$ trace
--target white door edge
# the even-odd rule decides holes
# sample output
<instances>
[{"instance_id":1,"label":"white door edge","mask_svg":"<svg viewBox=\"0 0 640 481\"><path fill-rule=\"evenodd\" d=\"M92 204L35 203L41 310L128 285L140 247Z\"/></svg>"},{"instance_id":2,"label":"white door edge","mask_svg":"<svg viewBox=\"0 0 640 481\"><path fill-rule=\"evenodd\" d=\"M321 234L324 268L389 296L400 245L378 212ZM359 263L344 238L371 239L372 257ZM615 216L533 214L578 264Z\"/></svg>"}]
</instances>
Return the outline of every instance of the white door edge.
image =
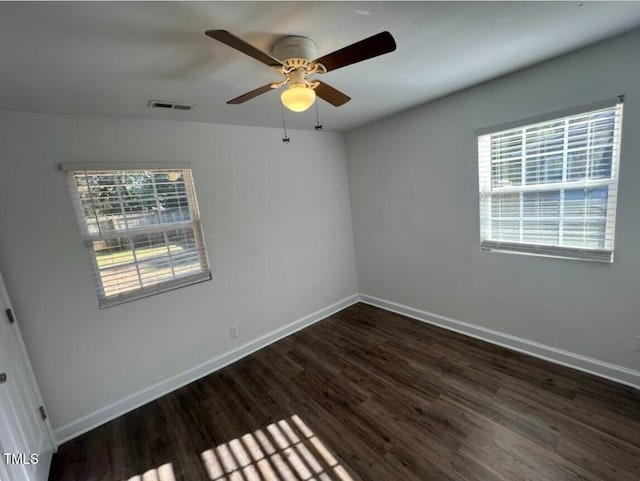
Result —
<instances>
[{"instance_id":1,"label":"white door edge","mask_svg":"<svg viewBox=\"0 0 640 481\"><path fill-rule=\"evenodd\" d=\"M38 405L44 407L44 403L42 398L24 342L19 328L14 330L19 350L27 367L28 380L31 387L36 398ZM0 274L0 296L5 306L12 311L15 321L15 325L20 325L10 301L6 287L1 272ZM48 438L53 448L53 452L57 451L58 444L49 419L43 420ZM3 311L0 315L0 322L8 322Z\"/></svg>"}]
</instances>

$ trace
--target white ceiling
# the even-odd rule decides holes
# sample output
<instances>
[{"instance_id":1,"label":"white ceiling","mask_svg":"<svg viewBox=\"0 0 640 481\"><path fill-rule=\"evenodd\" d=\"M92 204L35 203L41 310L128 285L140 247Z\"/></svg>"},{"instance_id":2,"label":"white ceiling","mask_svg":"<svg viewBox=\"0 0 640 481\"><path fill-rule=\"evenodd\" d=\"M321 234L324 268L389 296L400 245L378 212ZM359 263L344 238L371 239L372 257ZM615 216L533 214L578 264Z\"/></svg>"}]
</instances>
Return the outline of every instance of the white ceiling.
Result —
<instances>
[{"instance_id":1,"label":"white ceiling","mask_svg":"<svg viewBox=\"0 0 640 481\"><path fill-rule=\"evenodd\" d=\"M320 120L327 130L345 130L620 33L640 25L640 2L383 2L52 2L0 3L0 109L55 113L90 114L173 119L233 124L282 127L279 92L271 92L240 105L227 105L225 101L281 77L264 65L203 35L206 29L226 29L268 53L274 41L286 35L304 35L316 41L319 56L386 29L396 38L396 52L325 74L321 79L352 97L352 101L338 108L319 101ZM150 98L194 104L191 112L152 110L146 106ZM316 114L314 108L302 114L287 113L287 127L313 129Z\"/></svg>"}]
</instances>

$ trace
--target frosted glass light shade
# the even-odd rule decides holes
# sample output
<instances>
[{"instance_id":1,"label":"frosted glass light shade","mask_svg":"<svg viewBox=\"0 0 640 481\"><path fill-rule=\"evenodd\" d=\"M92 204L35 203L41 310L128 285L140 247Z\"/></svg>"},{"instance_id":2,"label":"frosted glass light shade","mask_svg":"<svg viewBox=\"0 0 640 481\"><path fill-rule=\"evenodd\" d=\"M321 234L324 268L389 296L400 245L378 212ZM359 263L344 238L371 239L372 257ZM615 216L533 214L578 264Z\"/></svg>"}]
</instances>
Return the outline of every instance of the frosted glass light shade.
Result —
<instances>
[{"instance_id":1,"label":"frosted glass light shade","mask_svg":"<svg viewBox=\"0 0 640 481\"><path fill-rule=\"evenodd\" d=\"M281 100L282 104L289 109L295 112L302 112L308 109L315 102L316 96L315 91L311 88L304 85L293 85L281 93Z\"/></svg>"}]
</instances>

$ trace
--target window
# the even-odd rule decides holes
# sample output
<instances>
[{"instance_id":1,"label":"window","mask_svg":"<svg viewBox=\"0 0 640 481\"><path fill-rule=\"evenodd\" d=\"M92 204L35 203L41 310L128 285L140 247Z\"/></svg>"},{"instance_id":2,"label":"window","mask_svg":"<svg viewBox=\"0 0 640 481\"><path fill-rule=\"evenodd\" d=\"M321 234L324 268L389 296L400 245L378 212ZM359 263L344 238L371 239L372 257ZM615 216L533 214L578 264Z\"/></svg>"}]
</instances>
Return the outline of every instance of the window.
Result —
<instances>
[{"instance_id":1,"label":"window","mask_svg":"<svg viewBox=\"0 0 640 481\"><path fill-rule=\"evenodd\" d=\"M556 114L511 126L478 131L481 248L488 251L501 251L608 262L613 262L614 238L622 116L622 98L562 114Z\"/></svg>"},{"instance_id":2,"label":"window","mask_svg":"<svg viewBox=\"0 0 640 481\"><path fill-rule=\"evenodd\" d=\"M117 164L66 163L61 166L67 172L69 187L85 245L89 251L97 290L99 305L102 308L176 288L211 279L191 170L184 164Z\"/></svg>"}]
</instances>

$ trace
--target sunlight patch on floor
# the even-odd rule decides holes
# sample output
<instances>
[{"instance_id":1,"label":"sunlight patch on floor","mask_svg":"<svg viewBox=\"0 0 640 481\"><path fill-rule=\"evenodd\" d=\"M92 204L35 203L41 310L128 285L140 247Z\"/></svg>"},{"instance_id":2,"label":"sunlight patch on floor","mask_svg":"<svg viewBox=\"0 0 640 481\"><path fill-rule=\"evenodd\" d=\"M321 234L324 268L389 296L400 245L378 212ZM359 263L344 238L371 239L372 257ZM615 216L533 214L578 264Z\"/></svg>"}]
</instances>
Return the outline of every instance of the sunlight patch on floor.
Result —
<instances>
[{"instance_id":1,"label":"sunlight patch on floor","mask_svg":"<svg viewBox=\"0 0 640 481\"><path fill-rule=\"evenodd\" d=\"M329 450L298 416L294 415L288 420L284 419L220 445L215 448L204 451L201 456L211 481L354 481Z\"/></svg>"},{"instance_id":2,"label":"sunlight patch on floor","mask_svg":"<svg viewBox=\"0 0 640 481\"><path fill-rule=\"evenodd\" d=\"M155 469L151 469L145 472L144 474L131 477L128 481L176 481L171 463L167 463Z\"/></svg>"}]
</instances>

